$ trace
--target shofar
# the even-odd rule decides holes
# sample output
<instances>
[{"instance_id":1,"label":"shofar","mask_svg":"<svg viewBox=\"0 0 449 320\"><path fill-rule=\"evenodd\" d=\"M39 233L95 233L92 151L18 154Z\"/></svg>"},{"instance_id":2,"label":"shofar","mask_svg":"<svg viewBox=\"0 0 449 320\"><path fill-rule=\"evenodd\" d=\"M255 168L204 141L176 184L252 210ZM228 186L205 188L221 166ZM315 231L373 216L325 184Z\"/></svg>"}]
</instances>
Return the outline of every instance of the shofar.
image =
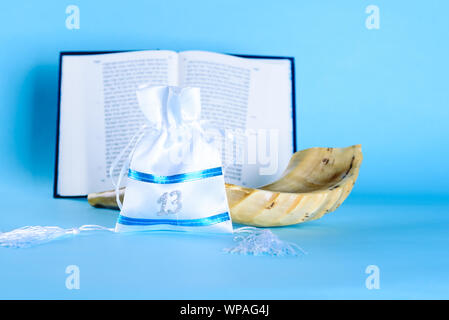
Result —
<instances>
[{"instance_id":1,"label":"shofar","mask_svg":"<svg viewBox=\"0 0 449 320\"><path fill-rule=\"evenodd\" d=\"M300 151L293 155L282 177L278 180L270 184L257 189L248 188L230 184L226 184L227 196L231 215L233 222L249 225L265 227L291 225L321 218L324 214L334 211L340 206L350 193L357 179L362 160L361 144L344 148L312 148ZM88 202L95 207L118 209L114 191L88 194ZM124 187L120 191L120 198L123 199Z\"/></svg>"}]
</instances>

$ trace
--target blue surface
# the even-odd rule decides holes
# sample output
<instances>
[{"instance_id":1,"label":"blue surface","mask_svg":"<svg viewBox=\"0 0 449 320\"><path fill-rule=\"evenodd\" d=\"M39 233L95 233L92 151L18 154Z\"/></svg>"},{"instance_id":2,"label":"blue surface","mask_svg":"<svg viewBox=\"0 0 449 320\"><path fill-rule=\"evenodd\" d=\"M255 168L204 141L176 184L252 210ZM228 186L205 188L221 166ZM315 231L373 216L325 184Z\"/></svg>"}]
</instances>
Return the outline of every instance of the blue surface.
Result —
<instances>
[{"instance_id":1,"label":"blue surface","mask_svg":"<svg viewBox=\"0 0 449 320\"><path fill-rule=\"evenodd\" d=\"M296 299L311 298L330 299L337 298L368 299L449 298L448 285L449 258L447 251L449 240L447 233L449 222L449 203L437 198L422 200L351 197L339 210L317 221L293 227L277 228L272 230L284 240L295 242L308 252L306 256L278 258L230 255L222 252L223 248L233 246L231 236L212 236L171 233L126 235L102 234L75 237L27 249L12 249L0 248L0 298L51 298L74 299L82 298L165 299ZM17 200L17 195L12 195L4 211L9 213L7 219L2 221L2 229L8 230L27 224L57 225L67 227L90 223L113 227L117 216L117 212L92 208L83 201L65 200L55 201L37 194L18 204L13 204L12 199ZM368 290L365 286L365 270L368 265L377 265L380 270L380 290ZM67 276L64 269L69 265L77 265L80 269L80 290L67 290L65 284Z\"/></svg>"},{"instance_id":2,"label":"blue surface","mask_svg":"<svg viewBox=\"0 0 449 320\"><path fill-rule=\"evenodd\" d=\"M299 148L362 144L365 158L359 179L352 195L338 211L318 221L294 227L274 229L280 237L300 244L310 254L299 258L282 258L229 256L220 251L231 243L230 238L169 234L138 235L134 236L99 235L74 238L24 250L0 249L0 298L449 298L448 228L449 224L449 170L447 164L449 153L449 81L448 1L332 1L290 1L283 4L273 1L229 1L218 3L211 1L138 1L133 2L95 1L76 1L81 13L81 29L67 30L65 24L67 3L58 1L24 1L3 3L0 14L0 156L2 211L0 218L0 232L27 225L56 225L71 227L88 223L113 226L117 215L114 211L91 209L84 200L55 200L51 198L56 124L58 52L70 50L164 49L181 50L196 49L231 53L292 56L296 57ZM67 290L65 268L71 264L79 265L81 272L81 290ZM365 289L365 267L372 264L380 267L380 290ZM367 30L365 9L370 3L380 7L380 30Z\"/></svg>"}]
</instances>

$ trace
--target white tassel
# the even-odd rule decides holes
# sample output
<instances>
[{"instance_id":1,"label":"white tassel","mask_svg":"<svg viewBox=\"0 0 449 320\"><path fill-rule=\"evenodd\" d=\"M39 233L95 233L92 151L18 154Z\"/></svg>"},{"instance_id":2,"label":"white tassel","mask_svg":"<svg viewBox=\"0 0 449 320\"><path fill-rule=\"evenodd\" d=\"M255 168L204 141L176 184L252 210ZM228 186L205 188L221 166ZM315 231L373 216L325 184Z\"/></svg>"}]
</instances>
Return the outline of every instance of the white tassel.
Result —
<instances>
[{"instance_id":1,"label":"white tassel","mask_svg":"<svg viewBox=\"0 0 449 320\"><path fill-rule=\"evenodd\" d=\"M282 241L273 233L268 229L261 229L253 227L244 227L234 230L235 237L234 241L238 242L236 246L224 249L225 252L234 254L253 255L290 256L297 256L299 252L307 254L303 249L296 244ZM28 226L20 228L4 233L0 233L0 246L16 248L23 248L30 247L66 237L94 231L103 231L114 232L114 229L96 225L85 225L78 228L74 228L66 229L55 226Z\"/></svg>"},{"instance_id":2,"label":"white tassel","mask_svg":"<svg viewBox=\"0 0 449 320\"><path fill-rule=\"evenodd\" d=\"M104 227L95 225L85 225L78 228L65 229L55 226L28 226L20 228L4 233L0 233L0 246L18 248L24 248L52 241L53 240L62 238L67 236L80 234L81 232L98 231L109 231L114 232L114 229Z\"/></svg>"},{"instance_id":3,"label":"white tassel","mask_svg":"<svg viewBox=\"0 0 449 320\"><path fill-rule=\"evenodd\" d=\"M252 227L242 227L233 231L237 234L233 239L238 243L235 247L223 249L225 252L234 254L251 255L289 256L297 256L299 251L300 252L307 255L307 252L297 245L293 243L285 242L281 240L272 232L268 229L263 229Z\"/></svg>"}]
</instances>

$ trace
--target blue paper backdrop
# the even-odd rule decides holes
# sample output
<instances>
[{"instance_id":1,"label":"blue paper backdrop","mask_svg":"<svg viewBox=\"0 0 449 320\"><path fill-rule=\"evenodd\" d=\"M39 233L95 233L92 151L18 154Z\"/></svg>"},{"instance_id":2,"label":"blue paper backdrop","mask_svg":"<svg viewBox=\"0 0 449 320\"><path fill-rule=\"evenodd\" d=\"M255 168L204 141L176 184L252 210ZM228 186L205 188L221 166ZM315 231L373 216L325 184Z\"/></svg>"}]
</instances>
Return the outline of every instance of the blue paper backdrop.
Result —
<instances>
[{"instance_id":1,"label":"blue paper backdrop","mask_svg":"<svg viewBox=\"0 0 449 320\"><path fill-rule=\"evenodd\" d=\"M269 272L261 271L260 278L267 274L275 280L259 286L257 279L247 280L253 295L238 286L218 293L184 281L177 297L187 297L190 289L199 297L298 297L310 293L310 297L398 297L413 297L413 293L435 298L447 293L447 257L443 253L448 243L443 226L447 221L447 206L430 208L427 204L449 197L449 80L449 32L449 1L390 1L381 0L359 1L109 1L10 1L2 3L0 13L0 161L1 178L0 191L5 199L0 225L2 231L27 224L62 223L66 226L81 224L93 216L96 223L113 224L115 217L95 213L78 200L52 200L58 77L58 55L60 51L85 50L170 49L179 51L193 49L228 53L295 56L298 112L298 147L363 145L364 161L358 182L349 200L371 198L376 203L390 203L394 197L409 205L421 196L426 205L419 207L381 207L369 208L343 206L342 211L325 222L317 222L304 229L283 229L284 236L299 231L310 251L319 252L317 260L306 260L301 273L309 278L297 283L298 290L288 287L292 278L278 278ZM72 258L78 257L88 265L96 255L94 250L87 258L79 249L57 245L29 251L31 257L45 257L37 269L38 278L58 282L43 266L63 251ZM378 296L363 288L364 266L373 262L385 265L388 280L404 279ZM73 297L65 288L42 291L31 280L20 285L10 280L8 292L0 292L2 296L29 297ZM29 279L32 275L24 269L31 259L14 251L1 251L10 264L2 279ZM80 8L80 30L67 30L65 8L72 3ZM380 29L366 29L366 6L376 4L380 10ZM78 297L121 297L106 288L94 289ZM114 254L101 252L116 270L136 271L132 265L118 265ZM254 260L220 257L226 262L261 268ZM141 291L128 292L127 297L144 296L144 286L132 281ZM324 269L326 278L315 268L328 262L338 269ZM61 255L58 270L75 260ZM90 253L90 242L84 239L77 243ZM355 280L345 270L359 270ZM353 221L362 212L366 213L365 220ZM288 263L287 272L301 269ZM231 269L233 279L239 279L238 270ZM358 244L369 244L372 255ZM276 262L269 262L270 270L278 270ZM170 297L171 291L161 291L163 297ZM413 217L408 228L404 220ZM168 260L163 268L173 268ZM186 264L182 257L176 263ZM109 245L98 240L105 249ZM422 210L429 210L424 219ZM97 264L104 271L107 265ZM34 196L23 196L32 191ZM337 242L343 247L332 247Z\"/></svg>"},{"instance_id":2,"label":"blue paper backdrop","mask_svg":"<svg viewBox=\"0 0 449 320\"><path fill-rule=\"evenodd\" d=\"M449 21L445 14L449 8L447 1L376 1L380 14L380 29L367 29L365 8L374 1L244 1L129 1L24 1L4 3L0 14L0 104L0 145L2 171L20 176L18 183L44 183L50 192L53 175L57 90L58 52L64 50L170 49L175 50L195 49L234 53L295 56L296 64L299 148L318 146L343 146L362 143L365 156L359 182L354 192L368 194L449 193L449 170L447 166L449 151L449 94L447 76L449 72ZM65 10L68 4L76 4L80 9L80 30L68 30L65 25Z\"/></svg>"}]
</instances>

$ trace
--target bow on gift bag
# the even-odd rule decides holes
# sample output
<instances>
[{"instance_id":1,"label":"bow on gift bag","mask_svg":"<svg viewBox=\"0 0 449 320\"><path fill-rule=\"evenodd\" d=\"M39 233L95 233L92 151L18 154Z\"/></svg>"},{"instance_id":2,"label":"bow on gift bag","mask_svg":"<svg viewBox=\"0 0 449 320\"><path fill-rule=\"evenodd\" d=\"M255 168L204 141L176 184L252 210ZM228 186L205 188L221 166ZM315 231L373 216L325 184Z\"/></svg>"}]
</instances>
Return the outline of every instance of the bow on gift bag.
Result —
<instances>
[{"instance_id":1,"label":"bow on gift bag","mask_svg":"<svg viewBox=\"0 0 449 320\"><path fill-rule=\"evenodd\" d=\"M115 184L117 203L121 210L115 229L92 225L87 225L77 228L65 229L58 227L26 227L0 234L0 245L10 247L25 247L67 236L83 233L103 231L119 233L158 230L217 233L237 233L238 245L225 251L232 253L284 255L294 255L300 250L298 246L280 241L270 230L251 227L244 227L233 231L226 195L220 153L211 139L206 138L200 118L201 110L200 89L188 87L142 86L136 91L139 105L146 119L146 123L136 134L114 162L110 169L111 177L115 166L127 155L120 172L118 180ZM126 191L122 205L119 196L119 188L127 172Z\"/></svg>"}]
</instances>

